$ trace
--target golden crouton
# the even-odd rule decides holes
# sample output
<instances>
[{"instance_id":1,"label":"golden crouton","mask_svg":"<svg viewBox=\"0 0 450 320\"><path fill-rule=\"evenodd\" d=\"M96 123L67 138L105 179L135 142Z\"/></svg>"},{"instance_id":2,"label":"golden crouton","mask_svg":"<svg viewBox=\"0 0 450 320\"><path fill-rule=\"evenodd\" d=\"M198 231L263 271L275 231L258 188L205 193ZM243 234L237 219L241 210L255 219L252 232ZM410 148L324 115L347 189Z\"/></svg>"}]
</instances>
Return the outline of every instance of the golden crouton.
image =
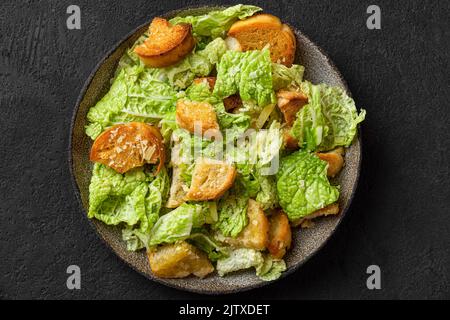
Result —
<instances>
[{"instance_id":1,"label":"golden crouton","mask_svg":"<svg viewBox=\"0 0 450 320\"><path fill-rule=\"evenodd\" d=\"M214 200L219 198L233 185L236 175L236 169L233 165L220 161L204 158L198 158L196 161L192 176L192 180L190 188L185 198L186 201L201 201Z\"/></svg>"},{"instance_id":2,"label":"golden crouton","mask_svg":"<svg viewBox=\"0 0 450 320\"><path fill-rule=\"evenodd\" d=\"M126 124L116 125L103 132L95 141L91 149L90 156L90 161L98 162L110 167L120 173L124 173L134 168L142 166L146 163L154 164L158 163L157 173L161 169L164 164L165 158L165 151L163 139L158 129L148 124L136 122Z\"/></svg>"},{"instance_id":3,"label":"golden crouton","mask_svg":"<svg viewBox=\"0 0 450 320\"><path fill-rule=\"evenodd\" d=\"M249 220L248 224L236 238L227 237L223 240L230 245L237 247L241 247L253 249L258 250L263 250L267 247L269 239L269 221L266 216L264 212L256 201L249 199L247 213Z\"/></svg>"},{"instance_id":4,"label":"golden crouton","mask_svg":"<svg viewBox=\"0 0 450 320\"><path fill-rule=\"evenodd\" d=\"M197 127L197 133L201 133L204 134L207 130L209 135L213 135L217 132L219 132L219 125L217 120L217 116L213 107L209 103L205 102L194 102L186 100L178 100L176 108L176 120L178 125L182 128L194 134Z\"/></svg>"},{"instance_id":5,"label":"golden crouton","mask_svg":"<svg viewBox=\"0 0 450 320\"><path fill-rule=\"evenodd\" d=\"M256 50L262 50L266 45L270 45L271 58L273 62L283 64L290 67L294 61L296 48L296 38L290 27L282 23L279 18L269 14L258 14L244 20L238 21L232 25L227 35L235 39L240 45L232 44L231 46L243 51Z\"/></svg>"},{"instance_id":6,"label":"golden crouton","mask_svg":"<svg viewBox=\"0 0 450 320\"><path fill-rule=\"evenodd\" d=\"M179 243L166 245L160 247L155 251L150 251L147 253L151 270L156 277L163 278L183 278L193 274L198 277L203 278L215 270L208 258L206 254L195 247L183 241Z\"/></svg>"},{"instance_id":7,"label":"golden crouton","mask_svg":"<svg viewBox=\"0 0 450 320\"><path fill-rule=\"evenodd\" d=\"M291 150L295 150L299 149L299 147L298 140L292 136L290 132L292 128L290 127L284 127L282 131L284 144L287 149Z\"/></svg>"},{"instance_id":8,"label":"golden crouton","mask_svg":"<svg viewBox=\"0 0 450 320\"><path fill-rule=\"evenodd\" d=\"M280 110L283 114L285 122L287 126L291 127L296 119L296 115L301 108L308 103L308 97L301 92L297 91L279 90L277 93L277 97L278 99L277 104Z\"/></svg>"},{"instance_id":9,"label":"golden crouton","mask_svg":"<svg viewBox=\"0 0 450 320\"><path fill-rule=\"evenodd\" d=\"M296 220L292 222L292 225L295 226L303 225L304 222L314 219L318 217L331 215L335 215L339 214L339 203L335 203L330 205L316 211L300 219ZM306 224L307 228L310 224Z\"/></svg>"},{"instance_id":10,"label":"golden crouton","mask_svg":"<svg viewBox=\"0 0 450 320\"><path fill-rule=\"evenodd\" d=\"M208 84L209 87L212 92L215 86L216 81L216 77L200 77L202 78L198 78L194 79L193 83L195 84L199 84L204 83Z\"/></svg>"},{"instance_id":11,"label":"golden crouton","mask_svg":"<svg viewBox=\"0 0 450 320\"><path fill-rule=\"evenodd\" d=\"M185 202L185 197L189 188L186 182L182 179L181 174L181 170L179 166L174 166L172 172L172 183L170 189L169 198L166 204L166 208L176 208Z\"/></svg>"},{"instance_id":12,"label":"golden crouton","mask_svg":"<svg viewBox=\"0 0 450 320\"><path fill-rule=\"evenodd\" d=\"M181 60L192 51L195 45L195 41L192 32L192 27L190 24L182 23L173 26L166 20L162 18L154 18L149 28L149 35L145 42L135 48L135 52L145 64L150 67L159 68L170 66L175 64Z\"/></svg>"},{"instance_id":13,"label":"golden crouton","mask_svg":"<svg viewBox=\"0 0 450 320\"><path fill-rule=\"evenodd\" d=\"M290 248L292 239L291 229L287 215L280 210L269 218L270 223L269 236L269 240L268 249L270 253L274 258L278 259L282 259L289 248Z\"/></svg>"},{"instance_id":14,"label":"golden crouton","mask_svg":"<svg viewBox=\"0 0 450 320\"><path fill-rule=\"evenodd\" d=\"M322 160L327 162L328 163L327 174L329 177L335 177L342 169L344 165L343 151L343 148L339 148L337 149L329 152L323 153L317 153L317 156Z\"/></svg>"}]
</instances>

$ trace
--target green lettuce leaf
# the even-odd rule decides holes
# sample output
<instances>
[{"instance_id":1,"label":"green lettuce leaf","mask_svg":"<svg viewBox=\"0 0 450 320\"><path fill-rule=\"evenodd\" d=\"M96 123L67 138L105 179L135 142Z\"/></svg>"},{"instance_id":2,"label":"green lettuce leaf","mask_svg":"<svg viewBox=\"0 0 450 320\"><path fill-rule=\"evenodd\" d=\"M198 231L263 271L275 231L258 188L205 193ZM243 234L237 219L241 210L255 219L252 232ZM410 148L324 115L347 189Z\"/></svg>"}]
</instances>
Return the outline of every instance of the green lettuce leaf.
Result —
<instances>
[{"instance_id":1,"label":"green lettuce leaf","mask_svg":"<svg viewBox=\"0 0 450 320\"><path fill-rule=\"evenodd\" d=\"M321 145L324 136L328 134L329 127L328 126L325 117L322 112L321 101L321 94L319 86L311 86L308 97L310 102L302 108L297 114L297 117L291 130L292 134L298 141L301 147L307 150L314 151Z\"/></svg>"},{"instance_id":2,"label":"green lettuce leaf","mask_svg":"<svg viewBox=\"0 0 450 320\"><path fill-rule=\"evenodd\" d=\"M233 194L229 194L228 196L223 198L219 201L218 208L218 221L213 225L213 229L220 231L222 235L226 236L237 237L240 232L247 226L248 222L247 207L249 198L244 195Z\"/></svg>"},{"instance_id":3,"label":"green lettuce leaf","mask_svg":"<svg viewBox=\"0 0 450 320\"><path fill-rule=\"evenodd\" d=\"M259 190L257 194L255 199L261 206L263 210L267 210L275 208L278 206L278 200L277 193L276 180L274 176L263 176L259 175L258 179L259 185Z\"/></svg>"},{"instance_id":4,"label":"green lettuce leaf","mask_svg":"<svg viewBox=\"0 0 450 320\"><path fill-rule=\"evenodd\" d=\"M254 267L256 268L260 266L264 263L264 259L263 254L259 251L253 249L241 248L240 249L236 249L230 252L229 256L218 260L216 268L218 273L221 277L229 273Z\"/></svg>"},{"instance_id":5,"label":"green lettuce leaf","mask_svg":"<svg viewBox=\"0 0 450 320\"><path fill-rule=\"evenodd\" d=\"M300 88L303 78L305 68L300 65L295 65L295 64L290 67L285 67L287 66L281 64L273 63L272 67L273 87L276 92L281 89L294 87L295 88Z\"/></svg>"},{"instance_id":6,"label":"green lettuce leaf","mask_svg":"<svg viewBox=\"0 0 450 320\"><path fill-rule=\"evenodd\" d=\"M291 221L304 217L311 213L337 201L339 197L339 192L337 187L331 186L327 176L327 163L321 160L313 154L303 151L297 151L281 159L279 172L277 174L277 191L280 205Z\"/></svg>"},{"instance_id":7,"label":"green lettuce leaf","mask_svg":"<svg viewBox=\"0 0 450 320\"><path fill-rule=\"evenodd\" d=\"M103 131L107 128L117 124L130 122L134 121L154 123L162 119L175 112L176 98L176 93L169 84L158 79L151 70L142 66L135 66L127 68L123 68L114 80L108 93L93 107L88 111L87 118L89 123L86 129L86 134L94 139Z\"/></svg>"},{"instance_id":8,"label":"green lettuce leaf","mask_svg":"<svg viewBox=\"0 0 450 320\"><path fill-rule=\"evenodd\" d=\"M222 258L217 261L217 267L216 267L218 274L222 277L229 273L247 269L254 267L256 270L256 274L262 281L272 281L278 279L285 270L287 269L286 264L283 260L275 260L269 255L264 255L259 251L253 249L239 248L231 251L227 257Z\"/></svg>"},{"instance_id":9,"label":"green lettuce leaf","mask_svg":"<svg viewBox=\"0 0 450 320\"><path fill-rule=\"evenodd\" d=\"M161 72L166 75L170 84L172 84L177 89L184 89L191 85L195 77L204 77L209 75L214 67L220 60L227 50L226 44L224 40L219 37L211 42L202 50L197 51L190 54L184 59L176 65L161 69L157 69Z\"/></svg>"},{"instance_id":10,"label":"green lettuce leaf","mask_svg":"<svg viewBox=\"0 0 450 320\"><path fill-rule=\"evenodd\" d=\"M220 244L209 235L205 231L200 233L195 233L190 236L188 242L189 242L203 251L208 254L209 259L212 261L216 261L223 258L227 257L229 254L229 248L225 247Z\"/></svg>"},{"instance_id":11,"label":"green lettuce leaf","mask_svg":"<svg viewBox=\"0 0 450 320\"><path fill-rule=\"evenodd\" d=\"M208 222L213 222L213 218L211 216L211 209L209 203L203 203L193 204L185 203L174 210L160 217L153 227L150 233L148 245L149 247L164 243L172 243L181 240L187 239L191 234L192 228L199 228Z\"/></svg>"},{"instance_id":12,"label":"green lettuce leaf","mask_svg":"<svg viewBox=\"0 0 450 320\"><path fill-rule=\"evenodd\" d=\"M270 255L266 255L264 258L264 263L256 267L256 273L259 278L264 281L273 281L278 279L281 275L287 269L286 264L284 260L277 260L273 259Z\"/></svg>"},{"instance_id":13,"label":"green lettuce leaf","mask_svg":"<svg viewBox=\"0 0 450 320\"><path fill-rule=\"evenodd\" d=\"M217 66L217 80L214 90L214 94L218 95L222 99L232 95L238 93L243 101L253 101L259 106L264 106L271 103L275 103L275 95L273 90L272 75L272 63L270 57L270 52L268 48L245 52L229 51L225 53Z\"/></svg>"},{"instance_id":14,"label":"green lettuce leaf","mask_svg":"<svg viewBox=\"0 0 450 320\"><path fill-rule=\"evenodd\" d=\"M109 225L116 225L123 223L142 232L148 232L158 218L162 205L166 200L168 191L169 183L167 172L165 170L161 170L157 177L153 177L152 173L148 172L143 168L134 169L124 174L121 174L106 166L96 163L94 167L91 182L89 188L90 193L89 200L89 208L88 217L97 219Z\"/></svg>"},{"instance_id":15,"label":"green lettuce leaf","mask_svg":"<svg viewBox=\"0 0 450 320\"><path fill-rule=\"evenodd\" d=\"M324 84L314 85L305 81L302 85L302 91L309 97L309 103L300 110L294 123L291 133L298 140L301 147L312 151L318 150L325 151L333 149L338 146L349 146L352 142L357 132L357 125L364 120L366 112L362 109L359 115L354 102L341 88L328 86Z\"/></svg>"},{"instance_id":16,"label":"green lettuce leaf","mask_svg":"<svg viewBox=\"0 0 450 320\"><path fill-rule=\"evenodd\" d=\"M204 15L181 17L176 17L170 20L171 24L188 23L192 25L194 35L198 38L211 38L224 37L231 26L235 22L239 19L243 19L252 15L257 12L263 10L260 8L255 6L238 4L223 10L212 11Z\"/></svg>"},{"instance_id":17,"label":"green lettuce leaf","mask_svg":"<svg viewBox=\"0 0 450 320\"><path fill-rule=\"evenodd\" d=\"M239 113L235 114L226 112L222 99L211 91L209 84L205 82L205 83L192 84L186 91L186 96L189 100L193 101L202 102L207 102L211 104L214 108L218 119L219 125L222 130L227 129L231 129L238 130L241 132L243 132L250 127L250 118L247 114Z\"/></svg>"}]
</instances>

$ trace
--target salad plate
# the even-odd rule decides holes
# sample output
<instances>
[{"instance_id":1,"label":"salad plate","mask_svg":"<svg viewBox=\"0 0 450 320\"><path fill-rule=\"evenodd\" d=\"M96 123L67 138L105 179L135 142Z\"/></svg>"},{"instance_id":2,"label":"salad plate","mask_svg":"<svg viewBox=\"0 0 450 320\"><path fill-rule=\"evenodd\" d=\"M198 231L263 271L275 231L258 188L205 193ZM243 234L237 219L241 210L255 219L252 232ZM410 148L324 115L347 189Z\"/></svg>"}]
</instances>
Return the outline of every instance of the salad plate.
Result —
<instances>
[{"instance_id":1,"label":"salad plate","mask_svg":"<svg viewBox=\"0 0 450 320\"><path fill-rule=\"evenodd\" d=\"M116 77L119 63L124 56L149 28L150 21L133 31L115 46L100 62L93 71L82 90L75 108L71 126L69 154L69 164L73 179L75 191L86 216L90 209L90 186L93 173L93 164L90 157L93 140L86 133L86 129L90 124L87 118L90 109L107 94L111 87L111 79ZM271 283L255 276L254 270L245 270L234 272L222 277L215 272L201 279L194 276L178 279L156 277L152 271L145 250L131 252L122 238L122 225L108 225L97 219L87 219L105 244L109 246L117 256L138 272L150 279L174 288L204 294L225 294L253 289ZM339 214L316 219L312 228L292 228L292 246L284 257L286 268L280 278L284 277L294 272L325 245L344 217L350 205L358 183L361 161L361 141L358 133L345 151L345 165L337 176L331 180L333 185L339 185ZM339 71L322 49L315 44L295 26L290 26L296 39L294 63L304 66L303 79L315 84L323 83L327 85L340 88L351 96L346 83ZM224 7L207 7L190 8L174 11L161 16L168 20L178 17L205 15L212 11L224 10Z\"/></svg>"}]
</instances>

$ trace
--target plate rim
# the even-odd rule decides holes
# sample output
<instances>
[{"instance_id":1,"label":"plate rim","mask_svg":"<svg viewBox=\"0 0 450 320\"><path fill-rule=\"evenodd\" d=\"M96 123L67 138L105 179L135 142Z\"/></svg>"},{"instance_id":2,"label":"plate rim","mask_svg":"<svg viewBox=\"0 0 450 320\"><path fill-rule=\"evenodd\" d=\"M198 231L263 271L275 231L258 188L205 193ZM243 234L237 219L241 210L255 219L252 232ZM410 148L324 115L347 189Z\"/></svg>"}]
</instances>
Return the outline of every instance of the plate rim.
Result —
<instances>
[{"instance_id":1,"label":"plate rim","mask_svg":"<svg viewBox=\"0 0 450 320\"><path fill-rule=\"evenodd\" d=\"M74 163L72 154L74 138L74 127L81 103L96 74L104 63L121 45L132 37L141 29L148 25L156 15L150 15L149 20L133 29L114 44L102 57L92 70L83 85L77 98L70 121L68 149L67 152L71 183L76 196L78 205L84 219L88 221L90 227L94 230L96 235L109 249L114 255L139 274L152 281L174 289L200 294L214 296L244 292L263 287L273 284L295 272L325 247L328 242L335 236L336 232L344 219L353 202L359 184L363 154L362 133L361 126L358 124L357 137L359 148L359 160L358 158L355 180L345 208L341 211L339 220L330 234L318 247L301 261L282 273L281 277L276 280L268 282L264 281L244 287L239 287L235 289L228 289L221 291L212 291L207 289L187 287L158 278L145 273L138 269L126 259L122 258L102 236L92 220L88 218L81 197L81 192L77 183L74 170ZM329 55L317 44L301 31L294 26L287 24L290 26L324 57L332 69L336 72L339 79L342 83L348 95L352 96L348 86L347 82ZM180 12L199 9L210 9L210 10L227 8L226 6L202 5L197 6L191 6L169 11L160 15L165 16L173 16Z\"/></svg>"}]
</instances>

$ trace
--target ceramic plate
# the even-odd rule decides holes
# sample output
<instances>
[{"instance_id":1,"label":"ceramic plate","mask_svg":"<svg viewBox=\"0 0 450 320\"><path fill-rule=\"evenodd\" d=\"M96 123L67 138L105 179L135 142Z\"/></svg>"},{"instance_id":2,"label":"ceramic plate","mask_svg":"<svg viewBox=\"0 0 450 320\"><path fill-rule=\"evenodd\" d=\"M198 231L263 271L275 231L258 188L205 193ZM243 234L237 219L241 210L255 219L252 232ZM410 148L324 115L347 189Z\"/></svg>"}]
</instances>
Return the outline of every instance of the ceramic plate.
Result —
<instances>
[{"instance_id":1,"label":"ceramic plate","mask_svg":"<svg viewBox=\"0 0 450 320\"><path fill-rule=\"evenodd\" d=\"M85 135L86 116L90 107L103 97L110 87L110 80L113 76L119 60L124 53L148 28L150 22L139 27L117 45L105 56L92 73L82 90L76 105L71 127L69 162L74 182L75 190L83 208L85 217L88 210L89 186L93 166L89 159L89 153L92 142L89 137ZM254 270L234 273L222 278L214 274L204 279L191 278L181 279L156 279L152 274L144 251L136 253L127 251L125 243L121 239L121 232L119 228L106 225L96 220L88 220L104 242L123 260L133 268L148 278L174 288L200 293L211 294L224 294L252 289L268 284L255 276ZM294 229L292 248L285 258L288 268L283 277L295 271L313 255L319 251L335 231L350 205L358 180L361 158L361 143L360 139L356 139L345 155L346 165L335 181L341 186L340 205L341 211L338 216L318 219L314 227L309 229ZM332 62L322 50L293 26L297 39L296 63L305 66L305 79L317 83L323 83L344 88L350 94L343 78ZM223 8L217 7L190 8L169 13L164 18L170 18L176 15L196 15Z\"/></svg>"}]
</instances>

